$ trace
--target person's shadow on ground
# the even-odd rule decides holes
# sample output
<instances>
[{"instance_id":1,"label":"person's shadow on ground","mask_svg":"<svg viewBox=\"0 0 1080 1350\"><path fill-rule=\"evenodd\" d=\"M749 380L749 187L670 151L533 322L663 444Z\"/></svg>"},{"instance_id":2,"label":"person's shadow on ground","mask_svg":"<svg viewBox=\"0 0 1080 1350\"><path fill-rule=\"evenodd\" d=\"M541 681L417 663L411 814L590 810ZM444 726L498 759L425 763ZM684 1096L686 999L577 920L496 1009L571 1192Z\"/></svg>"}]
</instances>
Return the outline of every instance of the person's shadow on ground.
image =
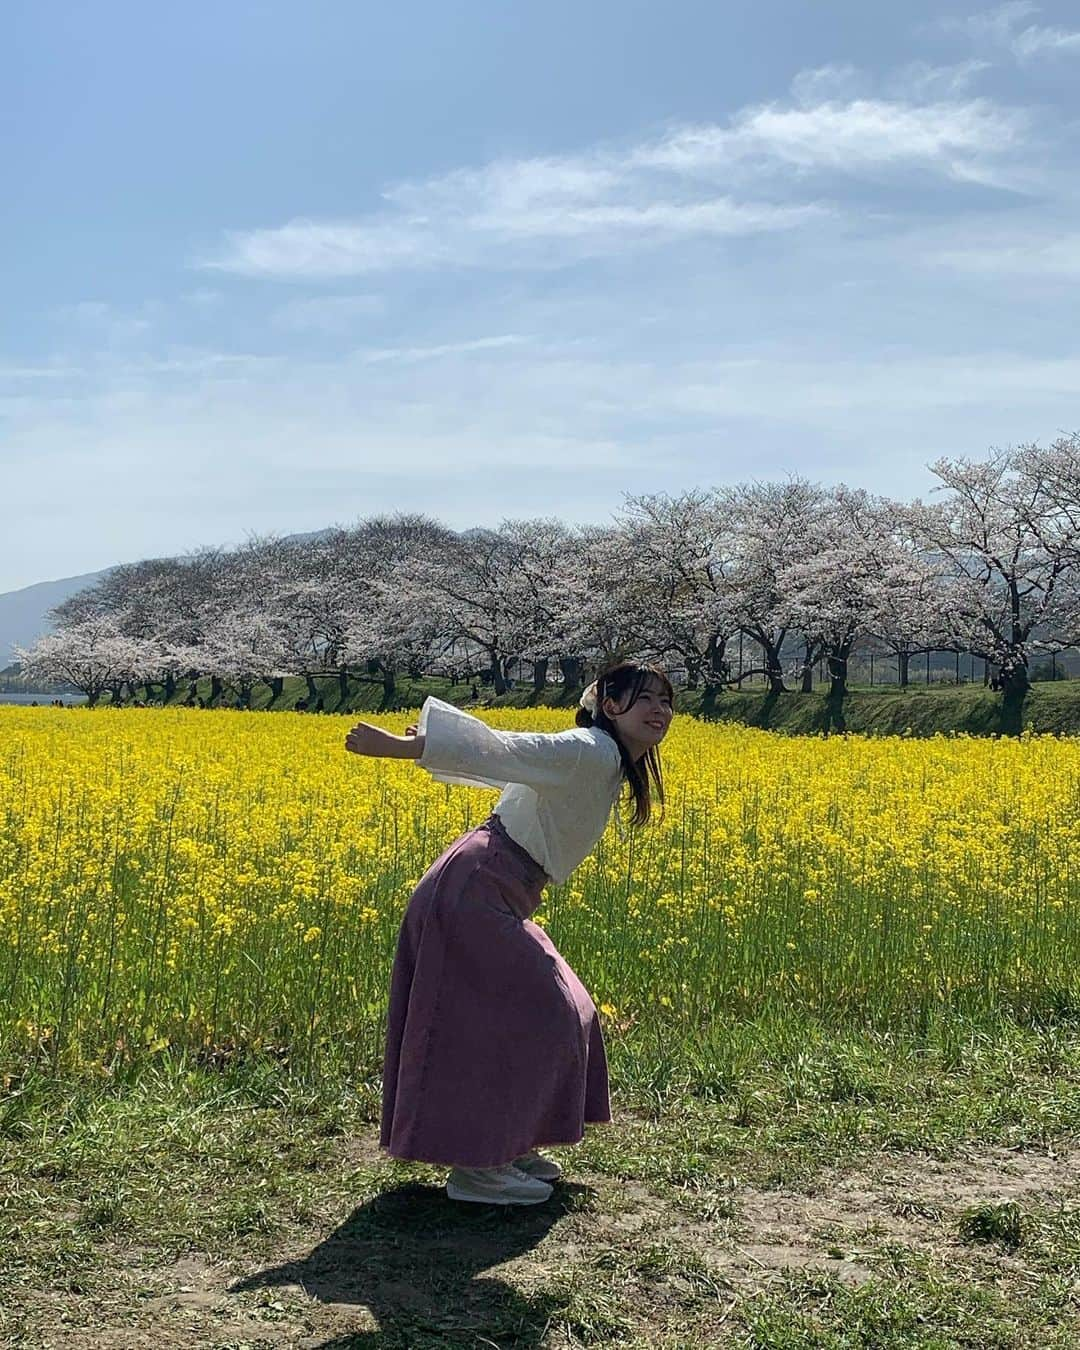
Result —
<instances>
[{"instance_id":1,"label":"person's shadow on ground","mask_svg":"<svg viewBox=\"0 0 1080 1350\"><path fill-rule=\"evenodd\" d=\"M305 1257L251 1275L229 1286L229 1293L296 1284L323 1303L358 1306L368 1309L381 1330L336 1336L319 1344L319 1350L367 1350L462 1344L526 1347L539 1345L568 1296L554 1292L526 1297L498 1278L476 1279L477 1274L533 1250L566 1214L583 1208L592 1188L562 1182L548 1201L534 1206L497 1206L449 1201L442 1189L411 1183L380 1194L359 1208Z\"/></svg>"}]
</instances>

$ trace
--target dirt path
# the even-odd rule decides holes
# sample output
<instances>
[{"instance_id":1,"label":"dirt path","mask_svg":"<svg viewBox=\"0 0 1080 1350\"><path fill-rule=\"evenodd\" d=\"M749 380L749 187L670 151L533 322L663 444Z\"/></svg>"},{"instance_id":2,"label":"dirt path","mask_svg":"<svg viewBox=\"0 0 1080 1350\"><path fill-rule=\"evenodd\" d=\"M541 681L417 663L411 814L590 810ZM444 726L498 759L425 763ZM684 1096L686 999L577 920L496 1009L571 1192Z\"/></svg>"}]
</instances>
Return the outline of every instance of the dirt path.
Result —
<instances>
[{"instance_id":1,"label":"dirt path","mask_svg":"<svg viewBox=\"0 0 1080 1350\"><path fill-rule=\"evenodd\" d=\"M964 1208L979 1204L1072 1204L1080 1200L1080 1149L1066 1156L992 1148L942 1163L921 1155L882 1154L858 1168L821 1174L808 1194L735 1185L728 1191L663 1193L638 1183L576 1174L545 1206L511 1211L452 1205L434 1186L394 1186L388 1167L388 1188L339 1224L300 1230L260 1259L242 1256L217 1264L193 1252L166 1266L154 1265L136 1248L117 1250L111 1278L86 1295L71 1287L49 1293L24 1290L26 1324L41 1329L17 1345L95 1350L251 1350L409 1344L408 1325L425 1329L424 1345L437 1345L443 1329L446 1347L483 1344L481 1328L490 1327L488 1345L502 1346L499 1329L516 1325L525 1335L512 1344L543 1346L546 1310L556 1311L552 1288L576 1277L584 1290L596 1269L647 1270L654 1311L691 1276L715 1281L714 1307L725 1315L738 1300L798 1270L823 1270L852 1286L874 1278L873 1254L886 1243L969 1261L957 1224ZM984 1250L1004 1274L1018 1263L1006 1250ZM633 1316L640 1335L646 1333L651 1309L638 1307Z\"/></svg>"}]
</instances>

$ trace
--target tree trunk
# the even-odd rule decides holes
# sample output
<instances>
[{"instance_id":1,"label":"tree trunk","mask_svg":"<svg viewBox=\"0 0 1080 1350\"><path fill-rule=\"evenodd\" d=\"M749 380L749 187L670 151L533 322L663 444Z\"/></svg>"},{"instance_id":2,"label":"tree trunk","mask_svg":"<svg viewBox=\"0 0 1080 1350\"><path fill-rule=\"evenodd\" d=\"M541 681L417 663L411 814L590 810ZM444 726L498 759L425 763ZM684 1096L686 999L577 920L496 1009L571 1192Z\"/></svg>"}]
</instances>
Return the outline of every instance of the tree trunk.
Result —
<instances>
[{"instance_id":1,"label":"tree trunk","mask_svg":"<svg viewBox=\"0 0 1080 1350\"><path fill-rule=\"evenodd\" d=\"M1005 696L1012 699L1023 699L1030 690L1030 680L1027 662L1021 659L1003 662L1001 675L1002 691Z\"/></svg>"},{"instance_id":2,"label":"tree trunk","mask_svg":"<svg viewBox=\"0 0 1080 1350\"><path fill-rule=\"evenodd\" d=\"M269 684L271 692L271 705L281 697L283 690L283 676L275 676L270 679Z\"/></svg>"},{"instance_id":3,"label":"tree trunk","mask_svg":"<svg viewBox=\"0 0 1080 1350\"><path fill-rule=\"evenodd\" d=\"M344 706L348 698L348 668L345 664L338 668L339 698L339 706Z\"/></svg>"},{"instance_id":4,"label":"tree trunk","mask_svg":"<svg viewBox=\"0 0 1080 1350\"><path fill-rule=\"evenodd\" d=\"M775 644L763 640L760 645L762 646L765 660L766 673L769 685L769 694L777 694L787 692L783 677L782 663Z\"/></svg>"},{"instance_id":5,"label":"tree trunk","mask_svg":"<svg viewBox=\"0 0 1080 1350\"><path fill-rule=\"evenodd\" d=\"M907 688L909 684L909 675L910 653L906 651L898 652L899 670L899 687L903 689Z\"/></svg>"},{"instance_id":6,"label":"tree trunk","mask_svg":"<svg viewBox=\"0 0 1080 1350\"><path fill-rule=\"evenodd\" d=\"M560 655L558 659L559 666L564 678L565 688L570 689L576 689L582 687L584 681L583 661L576 657Z\"/></svg>"},{"instance_id":7,"label":"tree trunk","mask_svg":"<svg viewBox=\"0 0 1080 1350\"><path fill-rule=\"evenodd\" d=\"M210 705L213 706L220 702L222 691L222 681L220 676L213 674L211 676L211 687L209 701Z\"/></svg>"},{"instance_id":8,"label":"tree trunk","mask_svg":"<svg viewBox=\"0 0 1080 1350\"><path fill-rule=\"evenodd\" d=\"M764 666L770 694L777 694L788 692L784 683L783 671L780 650L786 637L786 629L781 631L779 642L773 642L760 630L742 630L762 648ZM805 671L803 692L809 692L805 686Z\"/></svg>"},{"instance_id":9,"label":"tree trunk","mask_svg":"<svg viewBox=\"0 0 1080 1350\"><path fill-rule=\"evenodd\" d=\"M313 675L309 672L305 672L305 678L307 689L307 700L309 705L313 705L318 696L318 690L315 684Z\"/></svg>"},{"instance_id":10,"label":"tree trunk","mask_svg":"<svg viewBox=\"0 0 1080 1350\"><path fill-rule=\"evenodd\" d=\"M549 659L545 658L533 662L533 670L532 679L533 689L535 693L540 693L546 688L547 676L549 665Z\"/></svg>"},{"instance_id":11,"label":"tree trunk","mask_svg":"<svg viewBox=\"0 0 1080 1350\"><path fill-rule=\"evenodd\" d=\"M726 639L714 634L709 639L706 649L703 676L706 695L711 697L717 690L723 688L728 673L726 658Z\"/></svg>"},{"instance_id":12,"label":"tree trunk","mask_svg":"<svg viewBox=\"0 0 1080 1350\"><path fill-rule=\"evenodd\" d=\"M846 692L846 684L848 669L847 651L842 647L839 653L831 653L827 658L830 682L829 698L843 698Z\"/></svg>"},{"instance_id":13,"label":"tree trunk","mask_svg":"<svg viewBox=\"0 0 1080 1350\"><path fill-rule=\"evenodd\" d=\"M503 695L506 691L506 684L502 667L502 662L494 649L489 649L490 665L490 678L493 685L495 696Z\"/></svg>"},{"instance_id":14,"label":"tree trunk","mask_svg":"<svg viewBox=\"0 0 1080 1350\"><path fill-rule=\"evenodd\" d=\"M383 667L383 696L385 701L389 702L394 698L396 690L396 685L395 672L393 668Z\"/></svg>"},{"instance_id":15,"label":"tree trunk","mask_svg":"<svg viewBox=\"0 0 1080 1350\"><path fill-rule=\"evenodd\" d=\"M813 650L811 644L805 644L804 663L801 674L801 693L811 693L813 689Z\"/></svg>"}]
</instances>

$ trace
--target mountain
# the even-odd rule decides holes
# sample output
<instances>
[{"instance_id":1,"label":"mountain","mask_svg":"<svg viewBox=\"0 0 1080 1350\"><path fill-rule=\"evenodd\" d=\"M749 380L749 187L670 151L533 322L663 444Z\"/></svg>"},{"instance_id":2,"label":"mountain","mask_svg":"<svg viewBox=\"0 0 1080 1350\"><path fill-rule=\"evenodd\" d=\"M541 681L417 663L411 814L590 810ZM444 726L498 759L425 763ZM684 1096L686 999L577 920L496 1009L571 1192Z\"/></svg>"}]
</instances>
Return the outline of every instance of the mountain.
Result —
<instances>
[{"instance_id":1,"label":"mountain","mask_svg":"<svg viewBox=\"0 0 1080 1350\"><path fill-rule=\"evenodd\" d=\"M107 568L97 572L33 584L27 587L0 595L0 669L14 662L13 643L28 647L39 637L55 630L46 617L47 612L68 597L93 584L114 569Z\"/></svg>"},{"instance_id":2,"label":"mountain","mask_svg":"<svg viewBox=\"0 0 1080 1350\"><path fill-rule=\"evenodd\" d=\"M14 662L13 644L29 648L37 638L55 630L46 617L48 611L70 596L94 584L121 564L88 574L37 583L15 591L0 594L0 673ZM286 541L300 541L317 538L330 533L329 529L285 536Z\"/></svg>"}]
</instances>

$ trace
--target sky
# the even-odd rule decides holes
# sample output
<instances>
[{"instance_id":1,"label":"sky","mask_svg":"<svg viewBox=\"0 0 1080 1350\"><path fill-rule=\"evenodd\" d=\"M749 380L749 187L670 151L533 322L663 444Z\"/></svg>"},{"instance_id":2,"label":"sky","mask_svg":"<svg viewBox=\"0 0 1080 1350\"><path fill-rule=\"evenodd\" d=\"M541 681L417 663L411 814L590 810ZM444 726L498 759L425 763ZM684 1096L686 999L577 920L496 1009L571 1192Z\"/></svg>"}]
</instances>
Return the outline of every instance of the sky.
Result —
<instances>
[{"instance_id":1,"label":"sky","mask_svg":"<svg viewBox=\"0 0 1080 1350\"><path fill-rule=\"evenodd\" d=\"M799 476L903 499L934 499L932 461L1053 438L1079 429L1080 11L1066 0L884 5L855 0L546 0L437 0L190 3L171 7L113 0L9 0L0 55L3 288L0 310L0 592L139 559L348 524L382 512L423 511L455 529L539 516L609 524L631 495Z\"/></svg>"}]
</instances>

